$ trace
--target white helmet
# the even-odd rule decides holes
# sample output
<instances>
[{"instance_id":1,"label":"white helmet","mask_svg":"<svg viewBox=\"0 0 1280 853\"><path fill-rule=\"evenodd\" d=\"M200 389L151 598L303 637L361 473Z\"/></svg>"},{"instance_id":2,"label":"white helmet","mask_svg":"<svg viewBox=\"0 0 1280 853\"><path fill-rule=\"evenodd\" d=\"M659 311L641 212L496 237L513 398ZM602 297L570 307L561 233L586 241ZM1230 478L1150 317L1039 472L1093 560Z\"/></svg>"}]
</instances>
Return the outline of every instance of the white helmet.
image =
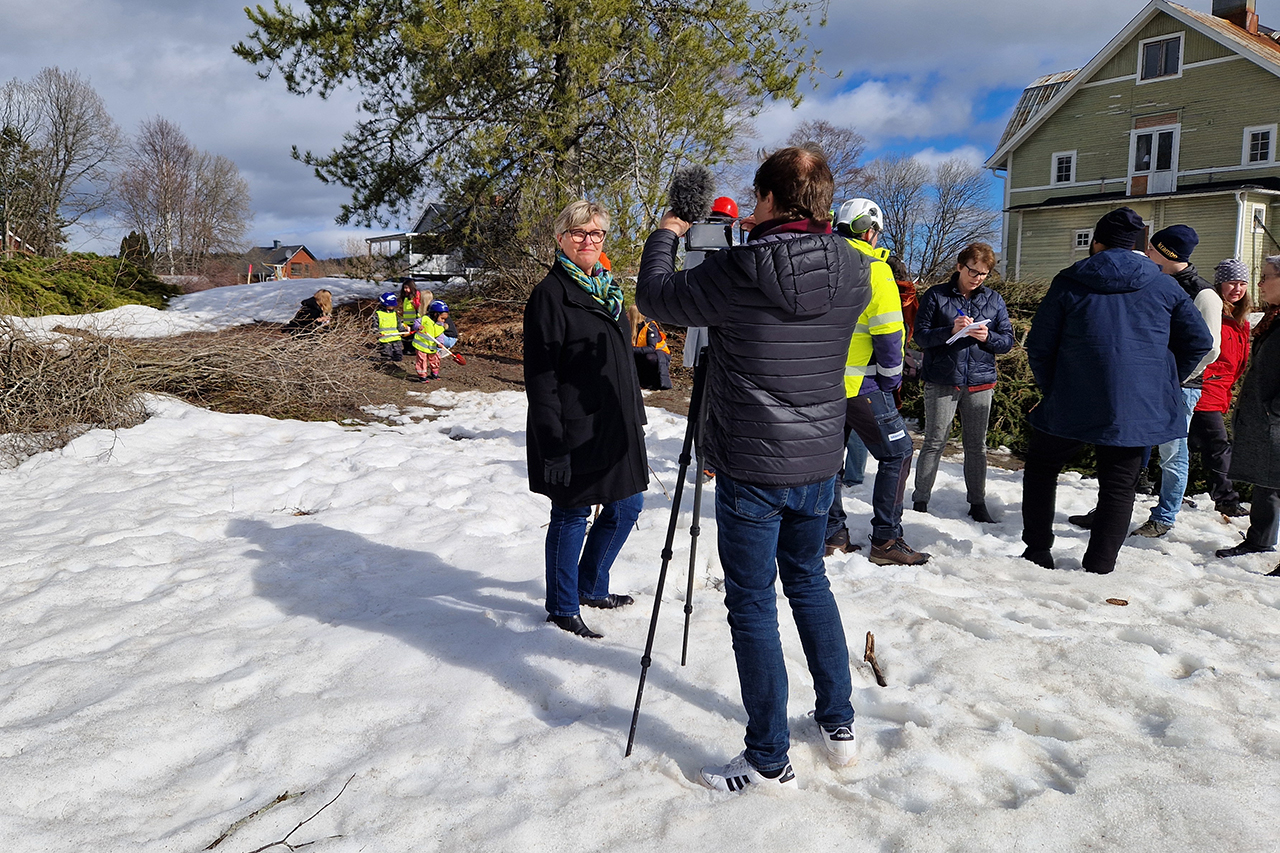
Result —
<instances>
[{"instance_id":1,"label":"white helmet","mask_svg":"<svg viewBox=\"0 0 1280 853\"><path fill-rule=\"evenodd\" d=\"M863 198L855 198L842 203L837 210L834 219L837 227L844 226L851 234L859 234L874 228L880 231L884 231L884 221L880 206L869 199Z\"/></svg>"}]
</instances>

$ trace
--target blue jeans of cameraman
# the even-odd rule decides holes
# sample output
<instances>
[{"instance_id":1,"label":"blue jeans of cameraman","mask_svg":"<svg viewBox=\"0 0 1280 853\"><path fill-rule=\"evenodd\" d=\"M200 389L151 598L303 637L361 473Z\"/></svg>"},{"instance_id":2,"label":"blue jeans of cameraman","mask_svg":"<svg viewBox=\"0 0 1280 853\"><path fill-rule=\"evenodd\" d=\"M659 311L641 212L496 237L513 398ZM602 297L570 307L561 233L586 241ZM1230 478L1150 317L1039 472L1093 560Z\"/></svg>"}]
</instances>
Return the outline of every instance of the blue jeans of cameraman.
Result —
<instances>
[{"instance_id":1,"label":"blue jeans of cameraman","mask_svg":"<svg viewBox=\"0 0 1280 853\"><path fill-rule=\"evenodd\" d=\"M843 625L823 566L823 539L827 512L833 496L835 477L812 485L774 489L738 482L722 473L716 478L716 516L719 557L725 576L725 599L742 696L748 719L745 741L747 760L760 771L772 771L788 764L789 732L787 712L788 679L778 626L776 580L781 579L783 592L789 603L816 693L815 720L828 727L853 724L848 650Z\"/></svg>"},{"instance_id":2,"label":"blue jeans of cameraman","mask_svg":"<svg viewBox=\"0 0 1280 853\"><path fill-rule=\"evenodd\" d=\"M891 394L877 390L868 394L847 398L845 431L856 432L878 465L872 492L872 540L879 544L902 537L901 520L904 496L912 460L913 444ZM840 486L838 481L826 526L826 540L830 541L847 523Z\"/></svg>"},{"instance_id":3,"label":"blue jeans of cameraman","mask_svg":"<svg viewBox=\"0 0 1280 853\"><path fill-rule=\"evenodd\" d=\"M591 507L564 507L552 504L545 546L545 561L547 596L545 608L550 615L569 617L580 613L579 599L602 599L608 597L610 569L625 542L643 507L643 492L624 499L604 504L589 533L586 529Z\"/></svg>"},{"instance_id":4,"label":"blue jeans of cameraman","mask_svg":"<svg viewBox=\"0 0 1280 853\"><path fill-rule=\"evenodd\" d=\"M1181 508L1189 474L1189 462L1188 439L1184 437L1159 445L1162 476L1158 504L1151 511L1150 519L1172 527ZM1202 389L1182 388L1187 427L1192 419L1194 410L1202 394Z\"/></svg>"}]
</instances>

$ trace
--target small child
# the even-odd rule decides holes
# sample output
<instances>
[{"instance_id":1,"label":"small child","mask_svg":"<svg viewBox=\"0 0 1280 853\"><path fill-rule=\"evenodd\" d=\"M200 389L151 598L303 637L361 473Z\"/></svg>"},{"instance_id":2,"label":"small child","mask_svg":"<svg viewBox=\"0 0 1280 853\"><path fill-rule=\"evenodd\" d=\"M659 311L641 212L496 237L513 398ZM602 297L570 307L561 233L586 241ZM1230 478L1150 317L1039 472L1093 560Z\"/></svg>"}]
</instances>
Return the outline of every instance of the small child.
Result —
<instances>
[{"instance_id":1,"label":"small child","mask_svg":"<svg viewBox=\"0 0 1280 853\"><path fill-rule=\"evenodd\" d=\"M434 320L429 311L427 315L416 320L411 328L413 333L412 344L416 351L415 368L419 381L427 382L438 378L440 365L439 344L431 338L439 339L446 331L446 327Z\"/></svg>"},{"instance_id":2,"label":"small child","mask_svg":"<svg viewBox=\"0 0 1280 853\"><path fill-rule=\"evenodd\" d=\"M458 333L455 325L449 317L449 309L446 303L440 300L433 300L428 305L427 314L434 320L445 327L445 334L437 336L441 344L450 349L457 343Z\"/></svg>"},{"instance_id":3,"label":"small child","mask_svg":"<svg viewBox=\"0 0 1280 853\"><path fill-rule=\"evenodd\" d=\"M375 313L375 324L378 334L378 351L383 362L401 362L403 353L402 335L409 330L396 314L399 300L395 293L387 292L380 295L378 308Z\"/></svg>"}]
</instances>

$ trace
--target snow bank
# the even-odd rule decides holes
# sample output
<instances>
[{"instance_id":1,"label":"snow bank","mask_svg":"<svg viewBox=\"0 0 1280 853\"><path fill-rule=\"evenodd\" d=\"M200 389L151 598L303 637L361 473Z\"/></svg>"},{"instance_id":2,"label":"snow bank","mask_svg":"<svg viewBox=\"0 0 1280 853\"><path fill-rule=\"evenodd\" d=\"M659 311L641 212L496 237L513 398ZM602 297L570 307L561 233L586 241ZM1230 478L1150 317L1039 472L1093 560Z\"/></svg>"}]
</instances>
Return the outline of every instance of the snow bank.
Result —
<instances>
[{"instance_id":1,"label":"snow bank","mask_svg":"<svg viewBox=\"0 0 1280 853\"><path fill-rule=\"evenodd\" d=\"M827 561L853 650L871 630L891 686L879 689L863 664L854 672L860 763L832 770L806 717L813 696L799 646L783 607L797 791L717 795L694 784L698 767L739 752L744 722L719 592L713 516L703 523L688 668L678 667L690 500L686 501L633 756L624 749L670 504L656 482L614 573L614 590L637 594L637 607L586 615L606 639L588 643L544 624L542 546L549 504L526 490L523 396L436 391L389 424L356 427L219 414L160 399L149 422L114 434L100 430L0 474L0 686L0 821L16 851L189 851L202 849L234 823L286 792L306 791L243 825L216 849L243 852L279 839L350 784L340 798L289 839L324 851L565 850L1272 851L1279 833L1280 582L1262 577L1275 555L1215 561L1211 550L1238 540L1241 527L1205 510L1185 510L1171 535L1126 546L1113 576L1042 570L1018 558L1020 475L992 469L989 495L1004 521L983 527L966 518L961 468L944 461L929 515L906 512L907 539L935 556L922 568L876 568L860 552ZM650 408L647 445L655 474L672 490L684 419ZM1064 475L1058 516L1093 505L1094 483ZM869 484L846 497L854 537L869 533ZM1059 556L1078 567L1086 534L1059 524Z\"/></svg>"}]
</instances>

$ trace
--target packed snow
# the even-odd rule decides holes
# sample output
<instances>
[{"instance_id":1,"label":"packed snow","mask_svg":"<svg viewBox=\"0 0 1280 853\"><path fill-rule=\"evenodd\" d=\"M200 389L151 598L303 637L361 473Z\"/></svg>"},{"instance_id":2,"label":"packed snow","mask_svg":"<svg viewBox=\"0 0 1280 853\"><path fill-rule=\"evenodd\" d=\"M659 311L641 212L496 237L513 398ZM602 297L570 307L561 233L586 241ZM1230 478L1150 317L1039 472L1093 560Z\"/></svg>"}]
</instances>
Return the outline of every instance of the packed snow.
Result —
<instances>
[{"instance_id":1,"label":"packed snow","mask_svg":"<svg viewBox=\"0 0 1280 853\"><path fill-rule=\"evenodd\" d=\"M694 782L700 765L725 762L741 749L744 721L719 587L713 500L703 501L688 667L678 665L692 498L687 486L632 757L623 758L686 422L650 407L646 438L654 475L640 520L614 568L612 590L636 594L636 607L583 614L606 639L586 642L544 623L542 550L549 502L527 490L523 394L434 391L405 409L379 409L367 424L306 423L210 412L162 397L149 400L151 419L127 431L95 431L0 474L0 754L0 820L9 849L24 851L201 851L248 852L282 839L318 851L828 851L1274 851L1280 843L1280 580L1267 578L1275 553L1218 561L1212 550L1238 542L1246 520L1225 521L1202 494L1164 539L1130 541L1110 577L1078 570L1087 535L1064 520L1093 506L1095 483L1067 473L1060 480L1056 553L1067 570L1047 571L1020 559L1020 473L992 468L988 494L999 525L968 520L959 458L943 461L929 515L905 512L906 539L934 557L919 568L874 567L861 552L826 561L853 653L859 763L832 769L810 720L812 687L785 605L780 608L791 683L792 759L800 789L715 794ZM285 319L316 282L273 309L249 292L192 294L172 316ZM870 479L845 494L854 538L869 534ZM890 686L878 687L860 652L870 630ZM1140 498L1135 525L1155 499Z\"/></svg>"}]
</instances>

